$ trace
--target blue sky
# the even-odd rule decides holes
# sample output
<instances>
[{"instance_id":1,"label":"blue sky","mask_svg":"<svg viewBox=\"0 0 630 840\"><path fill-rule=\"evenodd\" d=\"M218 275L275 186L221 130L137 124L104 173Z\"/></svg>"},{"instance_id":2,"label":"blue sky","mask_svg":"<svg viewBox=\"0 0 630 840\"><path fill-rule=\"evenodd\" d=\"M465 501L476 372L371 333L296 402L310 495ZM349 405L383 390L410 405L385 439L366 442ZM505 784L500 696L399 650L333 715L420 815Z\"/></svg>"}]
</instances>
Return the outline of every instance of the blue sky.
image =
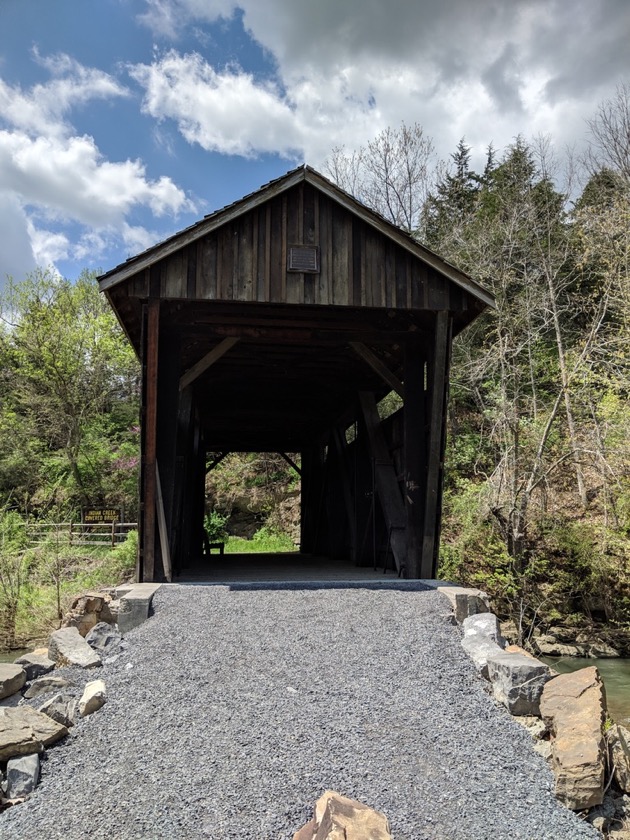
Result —
<instances>
[{"instance_id":1,"label":"blue sky","mask_svg":"<svg viewBox=\"0 0 630 840\"><path fill-rule=\"evenodd\" d=\"M436 164L449 156L462 136L472 148L474 162L480 165L489 142L501 151L519 133L528 138L549 135L562 161L568 146L581 153L588 139L586 120L594 115L598 104L614 95L616 85L629 81L630 4L625 0L441 0L239 0L0 0L0 285L8 273L18 281L39 264L74 279L83 268L105 270L305 161L320 169L334 146L357 149L386 127L418 122L434 143Z\"/></svg>"}]
</instances>

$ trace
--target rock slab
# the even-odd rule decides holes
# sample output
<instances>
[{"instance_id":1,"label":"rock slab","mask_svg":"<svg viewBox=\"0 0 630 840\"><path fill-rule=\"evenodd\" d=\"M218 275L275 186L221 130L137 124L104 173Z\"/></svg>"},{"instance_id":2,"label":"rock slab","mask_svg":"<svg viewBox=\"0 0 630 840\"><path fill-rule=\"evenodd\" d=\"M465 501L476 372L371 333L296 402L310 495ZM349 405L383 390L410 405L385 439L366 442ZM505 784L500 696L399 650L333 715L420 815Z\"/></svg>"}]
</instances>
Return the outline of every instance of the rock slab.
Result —
<instances>
[{"instance_id":1,"label":"rock slab","mask_svg":"<svg viewBox=\"0 0 630 840\"><path fill-rule=\"evenodd\" d=\"M106 622L98 622L88 633L85 637L85 641L96 651L102 655L111 653L119 647L122 639L121 633L113 626Z\"/></svg>"},{"instance_id":2,"label":"rock slab","mask_svg":"<svg viewBox=\"0 0 630 840\"><path fill-rule=\"evenodd\" d=\"M621 725L613 725L606 734L607 742L611 750L615 780L623 792L630 793L630 730Z\"/></svg>"},{"instance_id":3,"label":"rock slab","mask_svg":"<svg viewBox=\"0 0 630 840\"><path fill-rule=\"evenodd\" d=\"M512 715L540 715L540 700L544 686L551 679L550 668L534 658L520 653L502 652L488 657L487 664L488 676L492 686L495 699L503 704Z\"/></svg>"},{"instance_id":4,"label":"rock slab","mask_svg":"<svg viewBox=\"0 0 630 840\"><path fill-rule=\"evenodd\" d=\"M19 691L24 685L27 679L26 671L19 665L7 663L0 663L0 700L13 695Z\"/></svg>"},{"instance_id":5,"label":"rock slab","mask_svg":"<svg viewBox=\"0 0 630 840\"><path fill-rule=\"evenodd\" d=\"M552 767L556 782L555 786L556 796L570 809L581 810L600 805L603 800L606 751L602 727L605 717L606 704L604 687L596 667L589 667L570 674L557 676L547 682L543 690L540 703L541 717L552 734Z\"/></svg>"},{"instance_id":6,"label":"rock slab","mask_svg":"<svg viewBox=\"0 0 630 840\"><path fill-rule=\"evenodd\" d=\"M8 799L14 799L26 797L32 793L38 783L40 774L40 759L38 753L11 759L7 762L6 780L7 785L6 794Z\"/></svg>"},{"instance_id":7,"label":"rock slab","mask_svg":"<svg viewBox=\"0 0 630 840\"><path fill-rule=\"evenodd\" d=\"M79 702L79 712L81 717L85 717L100 709L106 703L106 686L103 680L95 680L90 682L86 685L82 696Z\"/></svg>"},{"instance_id":8,"label":"rock slab","mask_svg":"<svg viewBox=\"0 0 630 840\"><path fill-rule=\"evenodd\" d=\"M45 676L37 679L31 684L24 694L25 699L33 699L45 694L60 690L72 685L71 681L61 677Z\"/></svg>"},{"instance_id":9,"label":"rock slab","mask_svg":"<svg viewBox=\"0 0 630 840\"><path fill-rule=\"evenodd\" d=\"M49 656L59 668L68 665L74 665L84 668L98 667L102 665L101 659L85 640L76 627L64 627L51 634L48 646Z\"/></svg>"},{"instance_id":10,"label":"rock slab","mask_svg":"<svg viewBox=\"0 0 630 840\"><path fill-rule=\"evenodd\" d=\"M0 708L0 761L4 761L17 756L41 752L44 747L52 744L68 734L68 729L54 721L46 715L26 705L25 705L11 708Z\"/></svg>"},{"instance_id":11,"label":"rock slab","mask_svg":"<svg viewBox=\"0 0 630 840\"><path fill-rule=\"evenodd\" d=\"M385 815L361 803L329 790L322 795L316 804L314 816L312 820L295 833L293 840L392 840L389 824Z\"/></svg>"},{"instance_id":12,"label":"rock slab","mask_svg":"<svg viewBox=\"0 0 630 840\"><path fill-rule=\"evenodd\" d=\"M62 693L58 693L39 707L39 711L45 714L53 720L69 729L74 725L75 719L76 700L72 696Z\"/></svg>"},{"instance_id":13,"label":"rock slab","mask_svg":"<svg viewBox=\"0 0 630 840\"><path fill-rule=\"evenodd\" d=\"M26 671L26 679L30 682L37 678L45 675L54 669L55 663L46 655L33 653L29 653L15 660L15 664L20 666Z\"/></svg>"},{"instance_id":14,"label":"rock slab","mask_svg":"<svg viewBox=\"0 0 630 840\"><path fill-rule=\"evenodd\" d=\"M464 635L462 641L463 648L473 661L478 671L484 678L489 679L488 666L488 659L502 652L506 643L501 634L498 620L494 614L486 612L472 615L463 619L462 626Z\"/></svg>"}]
</instances>

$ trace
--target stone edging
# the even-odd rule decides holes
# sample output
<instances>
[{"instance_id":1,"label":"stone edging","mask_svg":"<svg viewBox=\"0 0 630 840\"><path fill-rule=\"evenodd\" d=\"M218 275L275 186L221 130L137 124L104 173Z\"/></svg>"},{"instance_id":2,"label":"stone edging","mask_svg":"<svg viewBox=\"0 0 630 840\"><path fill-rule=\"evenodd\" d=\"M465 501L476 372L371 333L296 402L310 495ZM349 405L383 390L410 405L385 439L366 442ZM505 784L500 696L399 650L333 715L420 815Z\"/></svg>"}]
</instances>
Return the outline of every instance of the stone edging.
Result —
<instances>
[{"instance_id":1,"label":"stone edging","mask_svg":"<svg viewBox=\"0 0 630 840\"><path fill-rule=\"evenodd\" d=\"M589 811L588 820L597 828L604 831L630 814L630 801L623 793L630 793L630 730L614 725L604 731L607 724L605 689L596 667L585 668L571 674L559 675L531 654L516 645L509 645L502 636L497 618L490 610L487 596L483 591L434 582L431 587L449 598L456 621L463 630L462 644L480 674L488 683L496 700L504 706L517 721L528 728L536 742L534 749L549 761L555 777L556 797L571 810ZM605 795L612 780L604 782L608 765L620 792ZM630 837L630 834L612 832L609 837Z\"/></svg>"},{"instance_id":2,"label":"stone edging","mask_svg":"<svg viewBox=\"0 0 630 840\"><path fill-rule=\"evenodd\" d=\"M91 715L103 706L107 699L107 687L102 679L91 680L77 693L75 683L68 679L52 676L55 669L73 666L92 671L117 659L126 644L123 637L148 618L153 597L160 584L141 583L124 585L105 591L85 593L74 599L71 611L65 618L62 627L51 634L47 646L18 658L14 664L0 664L0 760L7 763L4 779L0 771L0 809L22 802L32 793L39 781L41 752L69 734L77 719ZM26 702L40 696L46 700L36 708Z\"/></svg>"}]
</instances>

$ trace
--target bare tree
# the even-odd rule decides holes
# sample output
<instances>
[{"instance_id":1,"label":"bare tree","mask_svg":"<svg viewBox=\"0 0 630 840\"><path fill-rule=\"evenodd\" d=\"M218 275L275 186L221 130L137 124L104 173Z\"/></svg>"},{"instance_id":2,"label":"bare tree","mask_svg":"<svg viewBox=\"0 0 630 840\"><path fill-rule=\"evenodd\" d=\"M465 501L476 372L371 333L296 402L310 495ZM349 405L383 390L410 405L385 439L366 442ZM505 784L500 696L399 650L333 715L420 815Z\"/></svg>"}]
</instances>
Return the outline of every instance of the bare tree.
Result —
<instances>
[{"instance_id":1,"label":"bare tree","mask_svg":"<svg viewBox=\"0 0 630 840\"><path fill-rule=\"evenodd\" d=\"M403 123L398 129L387 128L365 146L348 153L343 146L334 148L323 169L337 184L396 225L412 233L416 233L420 227L424 204L435 179L436 165L433 143L418 124L408 126Z\"/></svg>"},{"instance_id":2,"label":"bare tree","mask_svg":"<svg viewBox=\"0 0 630 840\"><path fill-rule=\"evenodd\" d=\"M624 82L618 85L614 96L600 104L595 116L587 122L591 136L586 158L586 165L591 174L606 168L613 170L621 176L630 187L630 83Z\"/></svg>"}]
</instances>

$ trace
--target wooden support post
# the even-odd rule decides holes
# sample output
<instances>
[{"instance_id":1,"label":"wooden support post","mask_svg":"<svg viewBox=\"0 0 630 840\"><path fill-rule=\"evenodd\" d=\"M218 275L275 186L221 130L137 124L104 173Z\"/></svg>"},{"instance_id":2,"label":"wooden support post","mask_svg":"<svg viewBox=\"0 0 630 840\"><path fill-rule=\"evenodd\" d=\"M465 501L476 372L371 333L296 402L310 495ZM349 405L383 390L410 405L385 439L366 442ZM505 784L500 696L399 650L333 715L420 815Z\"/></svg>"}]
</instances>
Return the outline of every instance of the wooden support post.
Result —
<instances>
[{"instance_id":1,"label":"wooden support post","mask_svg":"<svg viewBox=\"0 0 630 840\"><path fill-rule=\"evenodd\" d=\"M403 411L404 423L404 456L403 467L407 541L407 573L410 578L421 578L421 561L423 546L426 482L426 445L424 373L425 358L421 348L416 344L409 344L405 349L404 373L405 387L405 398Z\"/></svg>"},{"instance_id":2,"label":"wooden support post","mask_svg":"<svg viewBox=\"0 0 630 840\"><path fill-rule=\"evenodd\" d=\"M446 431L446 410L447 404L452 322L448 311L438 311L436 319L433 350L429 370L430 423L427 463L426 494L421 572L421 578L435 578L437 571L437 555L439 546L444 454Z\"/></svg>"},{"instance_id":3,"label":"wooden support post","mask_svg":"<svg viewBox=\"0 0 630 840\"><path fill-rule=\"evenodd\" d=\"M158 355L160 300L152 297L148 302L145 341L143 352L143 361L145 381L145 399L143 423L143 450L142 454L143 468L142 519L142 567L140 571L140 579L149 582L155 579L156 498L157 494L156 475L158 370Z\"/></svg>"},{"instance_id":4,"label":"wooden support post","mask_svg":"<svg viewBox=\"0 0 630 840\"><path fill-rule=\"evenodd\" d=\"M383 435L375 399L373 393L361 392L359 396L369 442L371 454L374 460L376 486L388 533L388 542L391 546L397 569L401 575L407 577L406 562L407 555L406 544L406 514L393 463Z\"/></svg>"},{"instance_id":5,"label":"wooden support post","mask_svg":"<svg viewBox=\"0 0 630 840\"><path fill-rule=\"evenodd\" d=\"M353 499L350 481L350 472L348 462L347 444L343 433L340 429L335 429L332 436L335 447L337 451L338 465L338 478L342 485L343 497L347 520L350 546L350 553L352 562L356 564L357 552L356 525L355 521Z\"/></svg>"}]
</instances>

